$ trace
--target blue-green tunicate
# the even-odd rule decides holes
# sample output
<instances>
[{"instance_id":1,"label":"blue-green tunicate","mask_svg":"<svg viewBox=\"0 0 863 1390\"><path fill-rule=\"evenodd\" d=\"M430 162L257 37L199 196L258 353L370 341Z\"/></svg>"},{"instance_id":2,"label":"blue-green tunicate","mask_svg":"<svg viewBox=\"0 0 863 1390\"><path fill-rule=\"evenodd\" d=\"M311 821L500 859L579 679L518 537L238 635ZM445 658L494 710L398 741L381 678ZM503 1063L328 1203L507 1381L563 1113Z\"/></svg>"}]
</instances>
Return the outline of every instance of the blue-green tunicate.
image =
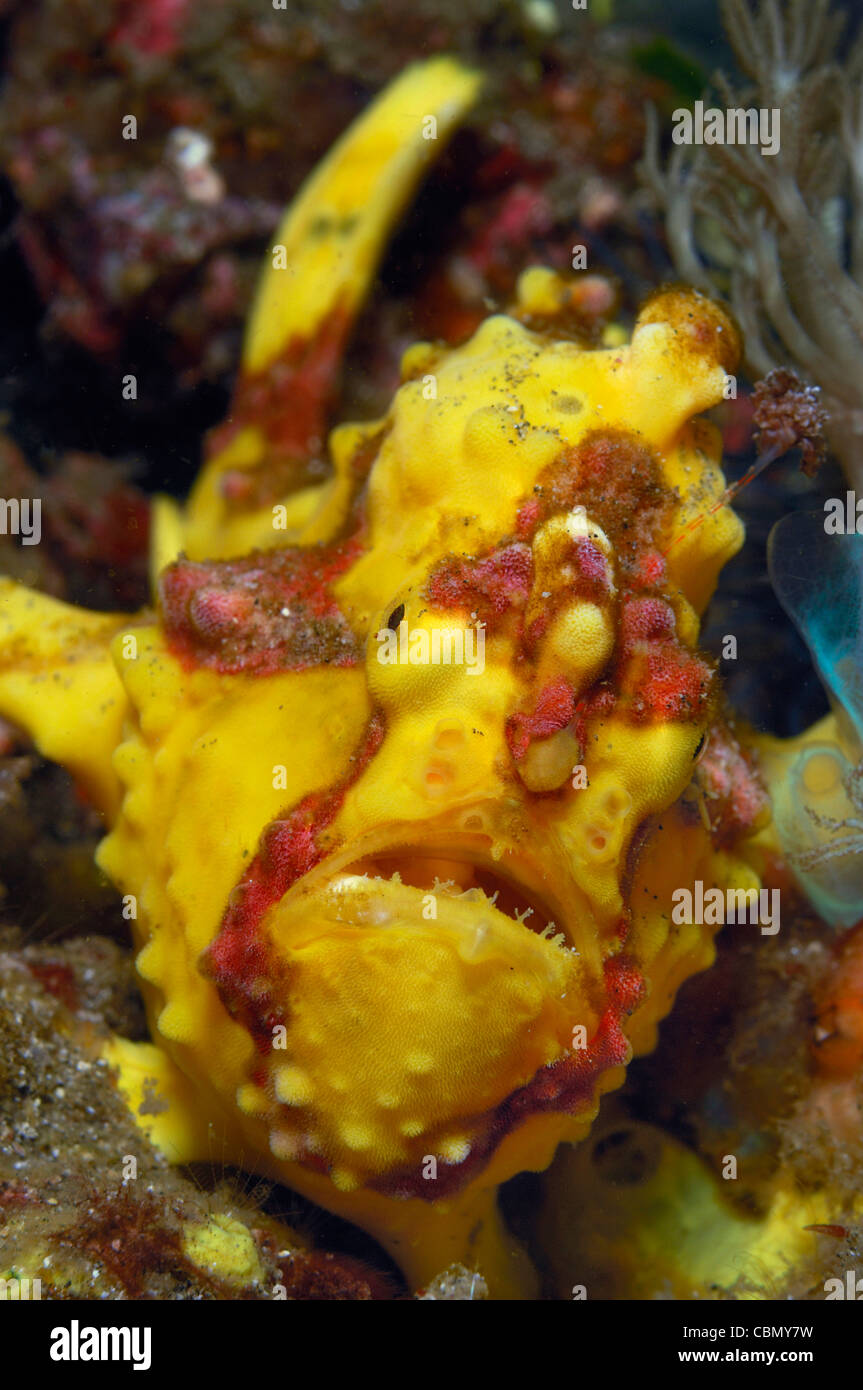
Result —
<instances>
[{"instance_id":1,"label":"blue-green tunicate","mask_svg":"<svg viewBox=\"0 0 863 1390\"><path fill-rule=\"evenodd\" d=\"M818 913L835 926L848 926L863 918L863 534L827 534L821 513L792 513L778 522L771 533L768 550L770 577L779 599L805 639L835 709L840 740L808 744L793 760L784 779L772 789L775 821L779 839L798 880Z\"/></svg>"}]
</instances>

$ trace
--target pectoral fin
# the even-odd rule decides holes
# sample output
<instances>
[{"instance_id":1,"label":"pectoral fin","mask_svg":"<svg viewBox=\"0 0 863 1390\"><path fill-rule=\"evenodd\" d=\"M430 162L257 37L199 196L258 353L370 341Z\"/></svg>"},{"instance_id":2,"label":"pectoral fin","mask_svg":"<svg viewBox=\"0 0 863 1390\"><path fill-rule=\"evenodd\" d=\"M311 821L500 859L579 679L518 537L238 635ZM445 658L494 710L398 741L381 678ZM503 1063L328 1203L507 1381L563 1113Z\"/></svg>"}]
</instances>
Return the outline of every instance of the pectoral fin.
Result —
<instances>
[{"instance_id":1,"label":"pectoral fin","mask_svg":"<svg viewBox=\"0 0 863 1390\"><path fill-rule=\"evenodd\" d=\"M5 579L0 579L0 713L28 731L42 755L64 766L78 778L101 810L111 815L120 804L120 787L112 767L111 757L118 741L128 703L109 651L111 640L132 620L123 615L93 613L66 604Z\"/></svg>"}]
</instances>

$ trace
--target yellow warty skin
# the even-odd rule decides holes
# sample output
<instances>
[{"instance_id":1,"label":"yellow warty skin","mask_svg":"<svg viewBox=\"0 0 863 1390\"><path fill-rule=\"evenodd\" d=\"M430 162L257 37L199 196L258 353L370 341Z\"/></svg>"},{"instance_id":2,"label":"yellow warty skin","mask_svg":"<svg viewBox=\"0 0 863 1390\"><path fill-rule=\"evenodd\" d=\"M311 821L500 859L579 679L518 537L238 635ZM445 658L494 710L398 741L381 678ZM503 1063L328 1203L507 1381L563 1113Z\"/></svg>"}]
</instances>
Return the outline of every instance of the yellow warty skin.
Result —
<instances>
[{"instance_id":1,"label":"yellow warty skin","mask_svg":"<svg viewBox=\"0 0 863 1390\"><path fill-rule=\"evenodd\" d=\"M697 294L673 290L648 302L628 343L593 350L526 326L560 289L556 277L535 269L522 278L516 317L492 316L457 350L419 344L406 353L403 383L382 422L341 426L330 435L331 479L256 509L233 512L220 489L225 473L265 461L267 439L251 420L207 464L186 508L158 503L153 565L156 577L180 554L205 561L340 539L360 504L366 524L362 553L332 584L332 595L365 655L354 665L232 673L182 661L160 613L123 617L85 613L5 581L0 588L0 711L28 729L43 754L72 768L104 810L109 827L98 861L128 901L153 1043L112 1042L108 1052L134 1111L155 1082L166 1108L138 1117L156 1144L177 1162L211 1158L264 1172L371 1231L397 1258L414 1288L457 1259L481 1269L497 1297L531 1292L531 1273L495 1212L496 1186L520 1170L545 1168L561 1140L577 1141L589 1130L601 1093L621 1083L630 1053L648 1050L681 982L713 960L712 927L671 925L671 893L684 886L749 888L759 881L739 856L716 850L706 829L680 802L711 715L637 722L623 707L594 717L583 752L570 728L535 738L520 763L508 747L508 721L558 677L580 698L614 665L620 559L597 521L578 507L547 519L532 538L536 578L527 609L541 615L549 594L565 600L527 660L512 620L485 633L484 666L381 663L379 634L401 604L409 633L476 629L469 610L434 608L425 592L431 573L448 557L479 557L513 540L519 512L557 460L595 431L620 432L653 457L673 501L664 592L682 649L691 650L721 566L741 545L741 524L725 506L685 531L723 492L718 433L696 416L719 401L738 349L732 325ZM386 233L436 146L421 133L428 112L445 135L475 96L477 78L446 58L411 69L368 110L310 182L274 239L288 249L289 279L265 272L244 355L244 371L261 372L298 333L310 339L338 305L350 314L361 301ZM231 895L259 853L262 833L305 798L340 786L344 794L317 839L321 857L266 913L260 935L280 973L259 983L277 994L281 1022L263 1051L201 959L219 935ZM645 984L638 1001L614 1014L621 1037L567 1108L506 1105L560 1066L597 1052L610 1007L605 967L624 947L626 959ZM611 600L567 596L560 556L582 535L607 562ZM544 936L484 892L494 877L545 910L554 925ZM379 749L352 775L371 720L383 730ZM366 492L353 462L363 446L376 449ZM583 764L587 785L572 785L574 764Z\"/></svg>"}]
</instances>

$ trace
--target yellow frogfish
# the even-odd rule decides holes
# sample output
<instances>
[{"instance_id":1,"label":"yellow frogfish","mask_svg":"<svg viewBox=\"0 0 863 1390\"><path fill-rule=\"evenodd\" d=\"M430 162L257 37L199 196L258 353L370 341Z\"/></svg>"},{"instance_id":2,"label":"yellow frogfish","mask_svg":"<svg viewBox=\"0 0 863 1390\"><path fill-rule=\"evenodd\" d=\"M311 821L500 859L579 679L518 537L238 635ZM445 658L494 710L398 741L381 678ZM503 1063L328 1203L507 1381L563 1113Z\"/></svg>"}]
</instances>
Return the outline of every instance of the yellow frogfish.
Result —
<instances>
[{"instance_id":1,"label":"yellow frogfish","mask_svg":"<svg viewBox=\"0 0 863 1390\"><path fill-rule=\"evenodd\" d=\"M715 926L673 919L675 889L753 890L759 882L736 842L759 824L717 827L688 793L706 737L731 761L742 756L721 718L715 665L697 650L700 617L743 529L722 498L719 432L698 415L719 402L740 348L734 324L707 298L679 287L656 293L641 310L630 338L615 328L591 346L567 327L568 284L548 270L525 271L511 315L491 315L462 347L416 344L404 356L401 383L384 418L325 431L328 388L389 230L426 166L477 94L478 76L442 57L409 69L362 114L306 185L279 228L251 318L234 404L185 507L161 498L155 505L153 609L129 617L82 611L4 580L0 592L0 712L28 731L43 754L69 768L104 812L109 830L97 853L132 925L153 1043L111 1042L119 1084L154 1143L176 1162L215 1158L266 1174L374 1234L416 1288L456 1260L482 1271L496 1297L530 1293L530 1267L497 1213L496 1187L522 1170L543 1170L560 1143L580 1140L633 1055L649 1050L683 980L712 963Z\"/></svg>"}]
</instances>

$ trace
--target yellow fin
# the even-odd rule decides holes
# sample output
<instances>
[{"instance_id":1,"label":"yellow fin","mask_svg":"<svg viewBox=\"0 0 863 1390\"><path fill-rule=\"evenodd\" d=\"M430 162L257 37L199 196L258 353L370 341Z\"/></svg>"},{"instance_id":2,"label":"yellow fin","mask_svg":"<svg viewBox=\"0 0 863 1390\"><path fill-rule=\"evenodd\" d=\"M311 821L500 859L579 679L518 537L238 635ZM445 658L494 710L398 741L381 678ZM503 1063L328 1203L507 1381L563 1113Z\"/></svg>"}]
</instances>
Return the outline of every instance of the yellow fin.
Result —
<instances>
[{"instance_id":1,"label":"yellow fin","mask_svg":"<svg viewBox=\"0 0 863 1390\"><path fill-rule=\"evenodd\" d=\"M244 345L243 370L250 374L265 369L294 335L309 337L336 306L353 313L366 292L388 234L419 179L477 95L481 78L451 58L442 57L409 67L344 134L292 204L276 234L273 246L286 248L286 270L268 266L260 282Z\"/></svg>"},{"instance_id":2,"label":"yellow fin","mask_svg":"<svg viewBox=\"0 0 863 1390\"><path fill-rule=\"evenodd\" d=\"M409 67L349 128L293 201L274 237L272 250L258 287L245 339L239 383L267 372L291 344L326 342L334 358L371 284L388 235L421 178L476 97L482 78L451 58L441 57ZM173 527L158 532L175 556L182 547L192 559L226 558L247 553L250 548L274 548L287 543L286 531L274 528L272 502L285 503L285 496L253 510L228 511L221 487L226 473L265 467L270 446L262 421L245 418L228 443L206 462L192 491L183 536ZM292 509L289 525L303 525L314 512L316 499L311 493ZM153 565L166 562L160 553ZM324 380L315 387L325 393Z\"/></svg>"},{"instance_id":3,"label":"yellow fin","mask_svg":"<svg viewBox=\"0 0 863 1390\"><path fill-rule=\"evenodd\" d=\"M163 1049L150 1043L134 1042L115 1035L102 1047L102 1054L111 1066L117 1069L117 1085L139 1125L146 1133L151 1142L171 1163L184 1163L210 1159L225 1163L236 1161L237 1155L224 1148L215 1130L203 1117L199 1092Z\"/></svg>"},{"instance_id":4,"label":"yellow fin","mask_svg":"<svg viewBox=\"0 0 863 1390\"><path fill-rule=\"evenodd\" d=\"M81 781L101 809L113 814L120 802L120 786L112 766L113 751L119 741L127 700L108 649L115 635L134 620L124 615L88 612L30 590L7 579L0 579L0 712L29 732L42 755L68 768Z\"/></svg>"}]
</instances>

